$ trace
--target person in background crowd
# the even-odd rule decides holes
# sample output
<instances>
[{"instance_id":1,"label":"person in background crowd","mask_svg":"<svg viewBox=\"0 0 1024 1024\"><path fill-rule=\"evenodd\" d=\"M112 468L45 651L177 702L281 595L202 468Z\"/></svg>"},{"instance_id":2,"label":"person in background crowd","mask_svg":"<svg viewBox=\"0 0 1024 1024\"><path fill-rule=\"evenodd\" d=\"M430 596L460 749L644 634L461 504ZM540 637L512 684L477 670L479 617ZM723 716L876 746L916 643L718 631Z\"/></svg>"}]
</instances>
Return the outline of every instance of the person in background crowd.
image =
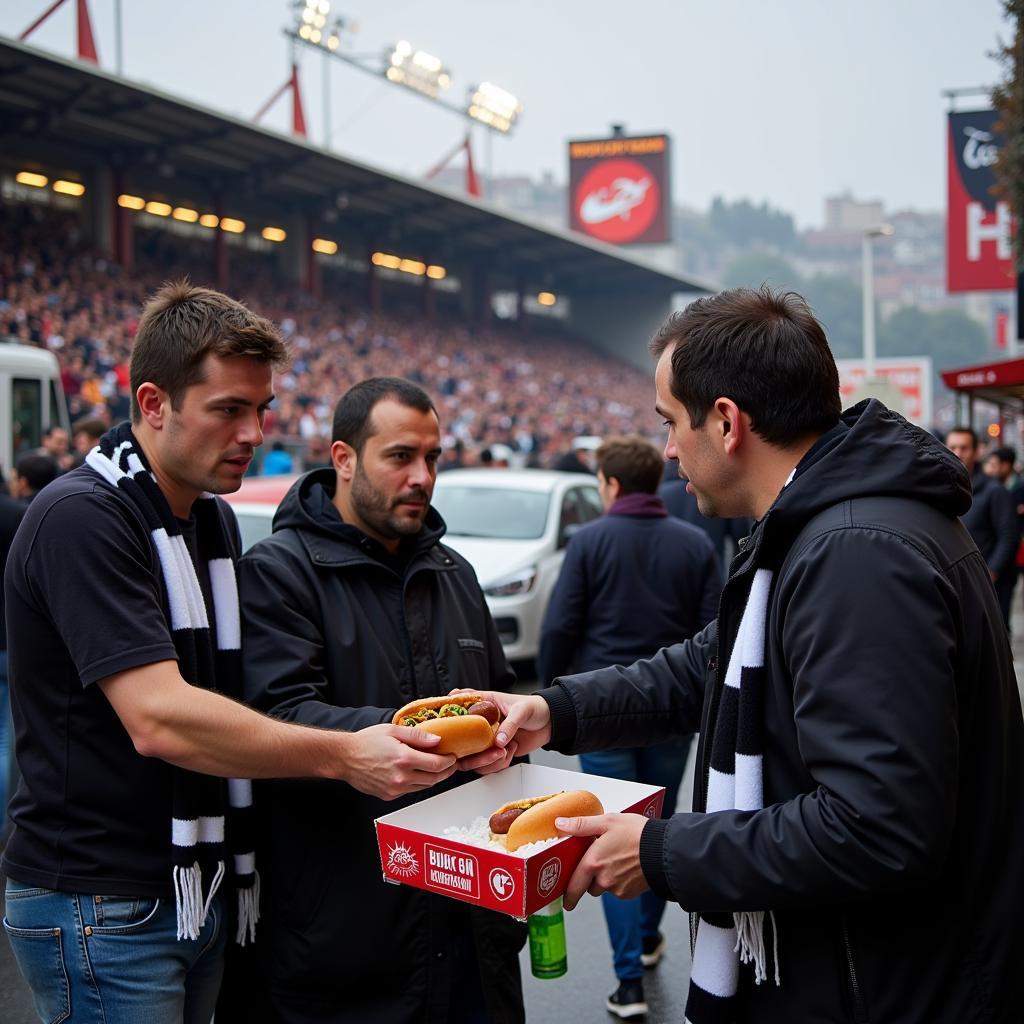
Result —
<instances>
[{"instance_id":1,"label":"person in background crowd","mask_svg":"<svg viewBox=\"0 0 1024 1024\"><path fill-rule=\"evenodd\" d=\"M292 455L287 451L283 442L274 441L270 450L264 458L261 467L261 475L265 476L286 475L293 472L294 462Z\"/></svg>"},{"instance_id":2,"label":"person in background crowd","mask_svg":"<svg viewBox=\"0 0 1024 1024\"><path fill-rule=\"evenodd\" d=\"M664 461L655 446L636 435L606 440L596 451L597 475L605 517L583 526L570 542L544 618L538 660L538 679L550 680L569 671L584 672L614 664L627 665L692 636L715 618L723 581L717 557L707 534L670 516L656 493ZM605 1003L608 1010L623 1020L648 1013L643 986L644 970L658 964L666 945L659 929L666 902L650 890L631 900L621 900L606 892L601 900L612 948L614 969L619 985ZM672 817L692 738L688 733L656 744L581 754L583 772L666 787L662 817Z\"/></svg>"},{"instance_id":3,"label":"person in background crowd","mask_svg":"<svg viewBox=\"0 0 1024 1024\"><path fill-rule=\"evenodd\" d=\"M1019 475L1015 472L1016 452L1013 447L1005 446L992 449L984 460L984 473L1000 481L1007 490L1012 492L1021 482Z\"/></svg>"},{"instance_id":4,"label":"person in background crowd","mask_svg":"<svg viewBox=\"0 0 1024 1024\"><path fill-rule=\"evenodd\" d=\"M991 579L995 587L1006 628L1010 628L1010 610L1017 573L1015 561L1020 535L1016 510L1012 497L998 480L982 472L978 460L978 436L971 427L956 426L947 433L946 446L961 460L970 476L973 498L970 508L961 518L988 566Z\"/></svg>"},{"instance_id":5,"label":"person in background crowd","mask_svg":"<svg viewBox=\"0 0 1024 1024\"><path fill-rule=\"evenodd\" d=\"M47 455L53 459L57 466L60 473L65 473L74 467L74 456L70 449L70 443L68 431L60 426L54 425L43 435L41 453Z\"/></svg>"},{"instance_id":6,"label":"person in background crowd","mask_svg":"<svg viewBox=\"0 0 1024 1024\"><path fill-rule=\"evenodd\" d=\"M40 490L55 479L58 474L56 463L48 456L30 454L21 457L10 477L7 493L0 495L0 580L5 570L9 551L18 527L31 501ZM15 779L15 763L11 741L12 732L8 688L6 624L2 596L0 592L0 841L7 835L7 804Z\"/></svg>"},{"instance_id":7,"label":"person in background crowd","mask_svg":"<svg viewBox=\"0 0 1024 1024\"><path fill-rule=\"evenodd\" d=\"M765 290L735 289L699 299L670 319L655 338L657 409L668 427L666 457L677 457L705 515L752 516L755 525L725 584L717 621L694 638L632 665L560 678L536 695L491 695L507 711L493 749L462 761L486 773L543 744L570 754L626 746L700 729L693 812L666 821L616 813L558 821L563 833L595 837L567 885L565 905L572 909L586 891L632 897L649 888L691 911L696 932L686 1020L759 1024L866 1020L921 1024L1015 1024L1024 1005L1024 870L1024 726L1010 646L984 560L960 520L972 500L968 473L950 451L874 399L840 412L838 372L824 333L802 297Z\"/></svg>"},{"instance_id":8,"label":"person in background crowd","mask_svg":"<svg viewBox=\"0 0 1024 1024\"><path fill-rule=\"evenodd\" d=\"M250 777L274 775L337 779L389 798L450 776L455 759L427 752L434 743L420 731L381 724L354 734L306 728L268 718L224 695L240 696L240 628L234 570L238 532L231 509L215 495L236 491L259 443L265 410L273 398L272 375L288 352L275 327L227 296L183 282L166 285L145 307L132 356L133 417L105 434L84 465L47 486L28 507L9 552L5 582L10 687L21 781L9 807L14 828L0 863L6 877L6 933L42 1020L209 1024L220 984L228 929L238 943L252 940L258 915L258 884L251 844Z\"/></svg>"},{"instance_id":9,"label":"person in background crowd","mask_svg":"<svg viewBox=\"0 0 1024 1024\"><path fill-rule=\"evenodd\" d=\"M72 440L74 451L75 465L80 465L91 450L98 444L101 437L109 427L109 423L99 416L86 416L78 419L72 425Z\"/></svg>"},{"instance_id":10,"label":"person in background crowd","mask_svg":"<svg viewBox=\"0 0 1024 1024\"><path fill-rule=\"evenodd\" d=\"M729 563L739 549L739 543L749 534L752 524L748 517L727 518L718 516L710 517L702 515L698 507L696 496L687 490L687 481L679 477L677 460L672 459L664 463L663 479L658 492L669 514L704 531L713 543L723 576L727 574Z\"/></svg>"},{"instance_id":11,"label":"person in background crowd","mask_svg":"<svg viewBox=\"0 0 1024 1024\"><path fill-rule=\"evenodd\" d=\"M339 399L334 415L332 468L306 474L293 486L275 516L273 534L247 551L239 566L246 701L276 717L329 730L352 730L390 721L397 708L417 698L444 695L454 688L508 688L514 681L481 590L469 562L441 543L446 525L430 504L441 450L439 418L430 397L417 384L396 377L377 377L358 383ZM256 792L266 925L255 949L271 1020L284 1024L444 1022L448 1024L517 1024L525 1019L518 958L526 928L512 918L413 888L383 884L373 821L390 808L346 784L283 783L262 784ZM253 974L243 970L227 989L254 988ZM409 793L402 804L422 798L435 778L424 776L423 793ZM226 1005L227 1020L250 1019ZM438 788L447 789L465 780L453 778Z\"/></svg>"}]
</instances>

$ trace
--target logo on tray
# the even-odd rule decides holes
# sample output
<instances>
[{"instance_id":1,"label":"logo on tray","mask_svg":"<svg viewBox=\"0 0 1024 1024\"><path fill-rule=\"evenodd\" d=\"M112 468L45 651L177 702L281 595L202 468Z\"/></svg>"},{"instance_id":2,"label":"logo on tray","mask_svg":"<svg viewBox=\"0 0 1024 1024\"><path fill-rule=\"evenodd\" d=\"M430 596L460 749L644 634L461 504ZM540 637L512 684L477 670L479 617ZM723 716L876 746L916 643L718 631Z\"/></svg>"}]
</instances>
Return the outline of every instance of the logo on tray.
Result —
<instances>
[{"instance_id":1,"label":"logo on tray","mask_svg":"<svg viewBox=\"0 0 1024 1024\"><path fill-rule=\"evenodd\" d=\"M541 896L548 896L555 888L561 875L561 861L556 857L549 860L542 866L538 875L537 887Z\"/></svg>"},{"instance_id":2,"label":"logo on tray","mask_svg":"<svg viewBox=\"0 0 1024 1024\"><path fill-rule=\"evenodd\" d=\"M497 899L503 901L509 899L512 895L514 891L514 880L510 874L505 869L499 868L495 868L490 872L489 879L490 888Z\"/></svg>"},{"instance_id":3,"label":"logo on tray","mask_svg":"<svg viewBox=\"0 0 1024 1024\"><path fill-rule=\"evenodd\" d=\"M388 855L387 868L389 873L405 878L409 878L419 873L419 865L415 854L401 841L390 846Z\"/></svg>"},{"instance_id":4,"label":"logo on tray","mask_svg":"<svg viewBox=\"0 0 1024 1024\"><path fill-rule=\"evenodd\" d=\"M650 819L654 819L656 816L656 801L652 801L643 809L643 816Z\"/></svg>"}]
</instances>

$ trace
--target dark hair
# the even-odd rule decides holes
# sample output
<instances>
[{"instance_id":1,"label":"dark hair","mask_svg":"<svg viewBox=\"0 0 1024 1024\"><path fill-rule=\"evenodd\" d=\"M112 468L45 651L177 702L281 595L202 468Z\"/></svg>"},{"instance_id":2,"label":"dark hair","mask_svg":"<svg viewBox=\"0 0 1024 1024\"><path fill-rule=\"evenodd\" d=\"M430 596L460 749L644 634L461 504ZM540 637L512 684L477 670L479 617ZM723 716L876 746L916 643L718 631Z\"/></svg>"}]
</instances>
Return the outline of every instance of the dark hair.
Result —
<instances>
[{"instance_id":1,"label":"dark hair","mask_svg":"<svg viewBox=\"0 0 1024 1024\"><path fill-rule=\"evenodd\" d=\"M989 454L989 458L994 457L1000 462L1012 465L1016 462L1016 450L1012 447L999 447L994 449Z\"/></svg>"},{"instance_id":2,"label":"dark hair","mask_svg":"<svg viewBox=\"0 0 1024 1024\"><path fill-rule=\"evenodd\" d=\"M657 448L638 434L609 438L600 445L596 452L596 466L606 479L618 479L622 495L634 493L656 493L662 478L664 461Z\"/></svg>"},{"instance_id":3,"label":"dark hair","mask_svg":"<svg viewBox=\"0 0 1024 1024\"><path fill-rule=\"evenodd\" d=\"M738 288L698 299L683 310L673 314L649 344L652 354L658 358L672 344L670 392L685 406L694 429L700 428L717 397L728 397L751 417L752 429L768 443L784 447L812 434L821 434L835 426L841 413L838 371L823 329L802 297L794 292L775 292L764 286L757 290Z\"/></svg>"},{"instance_id":4,"label":"dark hair","mask_svg":"<svg viewBox=\"0 0 1024 1024\"><path fill-rule=\"evenodd\" d=\"M969 426L958 425L951 428L947 431L945 439L947 445L950 435L957 433L966 434L970 436L972 444L972 448L976 450L979 445L979 439L975 430Z\"/></svg>"},{"instance_id":5,"label":"dark hair","mask_svg":"<svg viewBox=\"0 0 1024 1024\"><path fill-rule=\"evenodd\" d=\"M85 416L74 421L71 428L72 437L83 432L95 440L99 440L106 431L107 427L103 420L99 417Z\"/></svg>"},{"instance_id":6,"label":"dark hair","mask_svg":"<svg viewBox=\"0 0 1024 1024\"><path fill-rule=\"evenodd\" d=\"M34 494L57 478L58 474L58 469L56 461L48 455L38 454L27 454L18 459L15 466L16 475L23 479Z\"/></svg>"},{"instance_id":7,"label":"dark hair","mask_svg":"<svg viewBox=\"0 0 1024 1024\"><path fill-rule=\"evenodd\" d=\"M138 422L140 414L135 393L144 382L151 382L169 394L173 408L178 408L184 391L203 380L202 362L209 353L219 357L247 357L276 367L285 365L289 357L288 347L275 326L268 320L253 313L244 305L217 291L194 286L186 279L167 283L146 303L141 316L130 362L131 405L133 422Z\"/></svg>"},{"instance_id":8,"label":"dark hair","mask_svg":"<svg viewBox=\"0 0 1024 1024\"><path fill-rule=\"evenodd\" d=\"M360 454L366 441L372 434L370 419L374 407L383 399L394 399L402 405L424 413L432 412L437 416L437 411L427 393L417 385L403 378L388 376L365 379L352 387L343 395L336 405L333 419L332 442L343 441Z\"/></svg>"}]
</instances>

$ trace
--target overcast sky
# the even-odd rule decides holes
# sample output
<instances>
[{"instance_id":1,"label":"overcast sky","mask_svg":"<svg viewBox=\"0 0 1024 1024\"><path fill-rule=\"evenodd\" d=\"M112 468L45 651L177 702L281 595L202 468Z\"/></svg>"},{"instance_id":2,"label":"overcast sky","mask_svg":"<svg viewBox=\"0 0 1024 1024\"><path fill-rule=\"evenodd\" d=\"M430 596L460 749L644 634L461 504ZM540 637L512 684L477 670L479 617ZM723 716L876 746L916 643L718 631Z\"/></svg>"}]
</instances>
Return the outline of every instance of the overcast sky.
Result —
<instances>
[{"instance_id":1,"label":"overcast sky","mask_svg":"<svg viewBox=\"0 0 1024 1024\"><path fill-rule=\"evenodd\" d=\"M449 98L460 104L469 85L487 79L520 96L525 114L511 137L494 139L490 162L495 174L551 172L562 183L567 177L566 139L602 136L615 121L632 132L667 131L673 139L674 201L705 210L714 196L763 200L794 214L800 227L821 224L824 198L848 189L858 198L883 200L889 212L908 207L939 211L945 208L945 88L990 86L1000 73L991 53L1009 32L1000 0L494 0L333 0L331 14L349 15L359 26L347 52L374 56L400 39L440 57L453 72ZM294 18L288 0L122 0L124 75L212 108L249 118L288 76L288 44L280 30ZM339 153L410 176L421 176L462 136L464 121L393 85L332 60L330 109L334 147ZM322 58L304 49L299 59L308 127L315 143L324 141ZM74 49L74 3L70 0L30 40L41 47L68 56ZM115 71L114 0L90 0L101 65ZM50 0L2 0L0 33L16 37L49 5ZM268 127L290 128L290 108L283 99L264 119ZM477 162L487 168L487 148L478 133ZM960 102L961 110L988 105L981 97Z\"/></svg>"}]
</instances>

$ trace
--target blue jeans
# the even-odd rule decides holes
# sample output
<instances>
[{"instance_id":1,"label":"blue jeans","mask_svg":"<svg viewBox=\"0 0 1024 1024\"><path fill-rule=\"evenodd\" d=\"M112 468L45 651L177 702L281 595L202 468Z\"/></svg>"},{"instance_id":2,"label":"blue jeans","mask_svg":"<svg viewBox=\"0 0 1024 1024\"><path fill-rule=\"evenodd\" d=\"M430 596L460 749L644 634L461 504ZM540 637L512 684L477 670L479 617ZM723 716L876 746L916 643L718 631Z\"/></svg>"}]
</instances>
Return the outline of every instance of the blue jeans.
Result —
<instances>
[{"instance_id":1,"label":"blue jeans","mask_svg":"<svg viewBox=\"0 0 1024 1024\"><path fill-rule=\"evenodd\" d=\"M692 738L688 735L668 742L647 747L605 751L580 755L581 768L585 773L666 787L662 817L671 817L674 812ZM614 968L619 981L635 980L644 977L644 967L641 960L643 938L656 937L665 907L665 901L648 890L635 899L622 900L609 893L602 894L602 906L612 947Z\"/></svg>"},{"instance_id":2,"label":"blue jeans","mask_svg":"<svg viewBox=\"0 0 1024 1024\"><path fill-rule=\"evenodd\" d=\"M214 901L198 940L176 940L176 911L173 901L143 898L70 894L21 884L8 878L6 889L6 914L3 924L20 968L32 990L37 1013L44 1024L64 1021L115 1024L210 1024L223 971L224 910L220 895Z\"/></svg>"}]
</instances>

